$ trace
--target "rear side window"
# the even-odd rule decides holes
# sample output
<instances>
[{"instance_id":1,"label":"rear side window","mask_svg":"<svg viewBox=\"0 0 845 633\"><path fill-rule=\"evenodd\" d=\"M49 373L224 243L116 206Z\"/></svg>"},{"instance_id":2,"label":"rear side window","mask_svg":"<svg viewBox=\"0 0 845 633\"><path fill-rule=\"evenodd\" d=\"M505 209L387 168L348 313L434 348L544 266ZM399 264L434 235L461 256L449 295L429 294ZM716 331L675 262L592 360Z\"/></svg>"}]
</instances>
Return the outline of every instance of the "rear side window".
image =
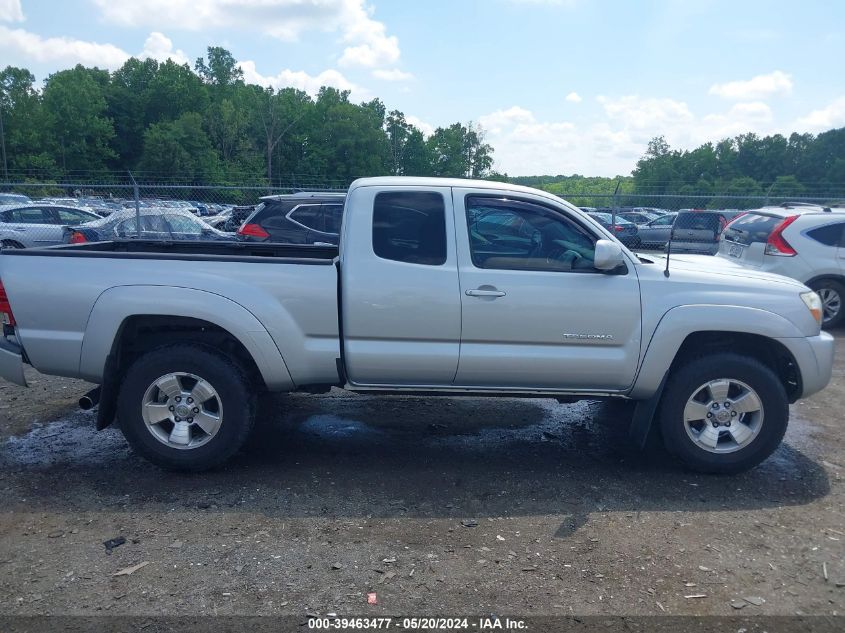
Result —
<instances>
[{"instance_id":1,"label":"rear side window","mask_svg":"<svg viewBox=\"0 0 845 633\"><path fill-rule=\"evenodd\" d=\"M341 225L343 209L343 205L339 204L322 204L323 208L325 227L326 232L339 234Z\"/></svg>"},{"instance_id":2,"label":"rear side window","mask_svg":"<svg viewBox=\"0 0 845 633\"><path fill-rule=\"evenodd\" d=\"M783 217L754 213L747 213L730 223L725 234L725 239L745 245L749 245L753 243L766 243L772 231L783 221Z\"/></svg>"},{"instance_id":3,"label":"rear side window","mask_svg":"<svg viewBox=\"0 0 845 633\"><path fill-rule=\"evenodd\" d=\"M824 245L834 247L841 246L845 246L845 234L843 230L845 227L845 223L836 223L820 227L807 231L807 236Z\"/></svg>"},{"instance_id":4,"label":"rear side window","mask_svg":"<svg viewBox=\"0 0 845 633\"><path fill-rule=\"evenodd\" d=\"M304 204L297 207L288 215L289 219L309 229L317 231L324 231L324 226L321 205L317 204Z\"/></svg>"},{"instance_id":5,"label":"rear side window","mask_svg":"<svg viewBox=\"0 0 845 633\"><path fill-rule=\"evenodd\" d=\"M446 243L445 206L443 198L439 193L427 192L384 192L376 194L373 216L373 248L376 255L385 259L410 263L429 265L443 265L446 260Z\"/></svg>"}]
</instances>

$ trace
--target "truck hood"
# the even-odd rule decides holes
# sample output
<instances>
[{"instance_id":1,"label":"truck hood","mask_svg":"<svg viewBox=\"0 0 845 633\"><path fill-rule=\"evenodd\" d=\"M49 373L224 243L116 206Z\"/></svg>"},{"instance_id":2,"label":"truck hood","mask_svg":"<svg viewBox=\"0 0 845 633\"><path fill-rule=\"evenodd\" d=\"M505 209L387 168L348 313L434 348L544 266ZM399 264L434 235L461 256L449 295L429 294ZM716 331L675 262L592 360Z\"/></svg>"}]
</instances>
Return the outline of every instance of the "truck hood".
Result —
<instances>
[{"instance_id":1,"label":"truck hood","mask_svg":"<svg viewBox=\"0 0 845 633\"><path fill-rule=\"evenodd\" d=\"M746 267L722 257L706 255L684 254L671 254L669 264L670 275L673 270L682 271L686 274L697 274L709 277L715 275L737 279L765 281L783 284L801 290L805 289L804 284L785 276L761 271ZM647 259L651 259L664 270L666 264L666 255L649 253L642 256Z\"/></svg>"}]
</instances>

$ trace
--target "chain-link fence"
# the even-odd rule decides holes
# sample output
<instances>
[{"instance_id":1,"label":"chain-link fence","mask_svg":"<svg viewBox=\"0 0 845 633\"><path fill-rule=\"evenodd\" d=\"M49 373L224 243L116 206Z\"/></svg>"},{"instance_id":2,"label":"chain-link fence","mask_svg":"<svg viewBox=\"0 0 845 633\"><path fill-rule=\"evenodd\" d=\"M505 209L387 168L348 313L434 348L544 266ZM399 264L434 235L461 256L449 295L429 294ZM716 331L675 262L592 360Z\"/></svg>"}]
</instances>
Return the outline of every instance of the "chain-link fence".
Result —
<instances>
[{"instance_id":1,"label":"chain-link fence","mask_svg":"<svg viewBox=\"0 0 845 633\"><path fill-rule=\"evenodd\" d=\"M228 186L137 182L130 176L110 182L54 182L36 181L0 183L0 244L4 248L25 248L120 239L177 240L265 240L290 243L337 244L344 192L348 183L316 178L303 178L270 187L258 185ZM673 252L716 253L723 228L738 214L749 209L786 204L845 207L845 194L797 197L744 196L724 193L704 194L564 193L556 194L590 214L627 245L637 249L665 249L671 235ZM282 194L297 194L278 214L254 224L243 225L263 197Z\"/></svg>"}]
</instances>

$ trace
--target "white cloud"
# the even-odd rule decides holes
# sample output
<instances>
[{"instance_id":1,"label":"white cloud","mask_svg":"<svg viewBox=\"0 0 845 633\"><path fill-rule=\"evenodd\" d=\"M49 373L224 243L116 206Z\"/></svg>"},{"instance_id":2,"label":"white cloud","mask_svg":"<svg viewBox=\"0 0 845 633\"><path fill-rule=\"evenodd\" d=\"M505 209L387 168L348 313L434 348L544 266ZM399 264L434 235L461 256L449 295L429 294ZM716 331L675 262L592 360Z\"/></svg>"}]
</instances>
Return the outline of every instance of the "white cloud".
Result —
<instances>
[{"instance_id":1,"label":"white cloud","mask_svg":"<svg viewBox=\"0 0 845 633\"><path fill-rule=\"evenodd\" d=\"M377 69L372 73L375 78L387 81L405 81L413 79L413 74L396 69Z\"/></svg>"},{"instance_id":2,"label":"white cloud","mask_svg":"<svg viewBox=\"0 0 845 633\"><path fill-rule=\"evenodd\" d=\"M514 106L506 110L499 110L489 114L479 117L479 123L485 131L494 134L501 134L504 128L508 128L523 124L534 122L534 115L529 111L519 106Z\"/></svg>"},{"instance_id":3,"label":"white cloud","mask_svg":"<svg viewBox=\"0 0 845 633\"><path fill-rule=\"evenodd\" d=\"M27 61L48 64L57 69L68 68L80 64L114 70L120 67L132 55L117 46L92 42L66 37L52 37L46 38L23 29L11 29L0 25L0 51ZM142 59L151 58L161 61L171 58L180 65L189 61L183 50L174 50L172 41L160 32L153 32L146 38L142 51L136 56Z\"/></svg>"},{"instance_id":4,"label":"white cloud","mask_svg":"<svg viewBox=\"0 0 845 633\"><path fill-rule=\"evenodd\" d=\"M709 93L727 99L742 101L762 99L776 95L792 93L793 84L791 76L781 71L777 70L768 74L758 75L749 80L733 81L721 84L715 84L710 88Z\"/></svg>"},{"instance_id":5,"label":"white cloud","mask_svg":"<svg viewBox=\"0 0 845 633\"><path fill-rule=\"evenodd\" d=\"M774 115L768 105L760 101L736 103L725 112L696 115L685 102L670 99L630 95L616 98L599 97L601 112L597 118L576 124L567 120L540 120L530 111L518 105L479 117L479 121L488 133L487 139L495 148L496 168L512 175L551 174L581 174L610 176L629 173L644 152L650 139L663 134L673 148L691 149L703 143L747 132L766 134L775 132ZM845 97L842 98L842 116L845 117Z\"/></svg>"},{"instance_id":6,"label":"white cloud","mask_svg":"<svg viewBox=\"0 0 845 633\"><path fill-rule=\"evenodd\" d=\"M573 91L566 95L565 99L567 102L578 103L582 102L582 97L578 93Z\"/></svg>"},{"instance_id":7,"label":"white cloud","mask_svg":"<svg viewBox=\"0 0 845 633\"><path fill-rule=\"evenodd\" d=\"M274 76L266 76L257 72L255 61L247 60L238 63L244 74L244 80L248 83L255 83L267 87L272 87L276 89L291 87L304 91L312 96L316 95L322 86L334 87L340 90L349 90L354 101L360 101L369 99L369 93L364 89L350 81L338 71L333 69L326 70L316 75L310 75L303 71L295 71L288 69L284 69Z\"/></svg>"},{"instance_id":8,"label":"white cloud","mask_svg":"<svg viewBox=\"0 0 845 633\"><path fill-rule=\"evenodd\" d=\"M11 22L20 22L25 20L21 5L20 0L0 0L0 21Z\"/></svg>"},{"instance_id":9,"label":"white cloud","mask_svg":"<svg viewBox=\"0 0 845 633\"><path fill-rule=\"evenodd\" d=\"M49 63L64 68L71 67L78 63L110 69L118 69L130 56L127 52L111 44L102 44L65 37L55 37L45 38L22 29L10 29L0 25L0 51L39 63Z\"/></svg>"},{"instance_id":10,"label":"white cloud","mask_svg":"<svg viewBox=\"0 0 845 633\"><path fill-rule=\"evenodd\" d=\"M638 96L624 96L614 100L600 95L597 99L602 106L608 119L641 138L650 137L653 130L687 124L694 119L687 103L667 98L642 98Z\"/></svg>"},{"instance_id":11,"label":"white cloud","mask_svg":"<svg viewBox=\"0 0 845 633\"><path fill-rule=\"evenodd\" d=\"M302 33L310 31L341 32L345 47L338 61L341 66L385 67L396 63L400 56L398 38L387 35L385 25L371 17L372 9L365 4L365 0L143 0L94 0L106 20L125 26L151 26L155 28L170 28L175 25L188 30L235 29L266 34L285 41L296 41Z\"/></svg>"},{"instance_id":12,"label":"white cloud","mask_svg":"<svg viewBox=\"0 0 845 633\"><path fill-rule=\"evenodd\" d=\"M841 96L824 108L814 110L805 116L798 119L795 125L798 130L813 132L821 132L838 127L845 126L845 96Z\"/></svg>"},{"instance_id":13,"label":"white cloud","mask_svg":"<svg viewBox=\"0 0 845 633\"><path fill-rule=\"evenodd\" d=\"M181 65L189 62L188 58L181 49L174 50L172 41L160 32L152 32L145 41L143 49L138 58L144 59L151 58L161 62L171 59L176 63Z\"/></svg>"},{"instance_id":14,"label":"white cloud","mask_svg":"<svg viewBox=\"0 0 845 633\"><path fill-rule=\"evenodd\" d=\"M421 131L424 136L427 137L431 135L435 131L435 126L422 120L415 116L411 115L406 115L405 118L406 122L412 125Z\"/></svg>"}]
</instances>

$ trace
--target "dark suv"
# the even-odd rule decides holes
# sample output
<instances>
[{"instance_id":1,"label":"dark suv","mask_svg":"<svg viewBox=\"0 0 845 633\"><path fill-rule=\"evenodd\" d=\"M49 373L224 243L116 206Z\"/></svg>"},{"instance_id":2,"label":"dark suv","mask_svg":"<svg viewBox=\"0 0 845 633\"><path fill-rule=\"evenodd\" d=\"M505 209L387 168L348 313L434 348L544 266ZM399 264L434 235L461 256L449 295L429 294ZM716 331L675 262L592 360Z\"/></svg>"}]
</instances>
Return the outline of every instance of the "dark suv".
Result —
<instances>
[{"instance_id":1,"label":"dark suv","mask_svg":"<svg viewBox=\"0 0 845 633\"><path fill-rule=\"evenodd\" d=\"M309 192L301 192L293 194L262 197L261 202L237 232L246 241L274 242L296 244L338 244L345 193Z\"/></svg>"}]
</instances>

